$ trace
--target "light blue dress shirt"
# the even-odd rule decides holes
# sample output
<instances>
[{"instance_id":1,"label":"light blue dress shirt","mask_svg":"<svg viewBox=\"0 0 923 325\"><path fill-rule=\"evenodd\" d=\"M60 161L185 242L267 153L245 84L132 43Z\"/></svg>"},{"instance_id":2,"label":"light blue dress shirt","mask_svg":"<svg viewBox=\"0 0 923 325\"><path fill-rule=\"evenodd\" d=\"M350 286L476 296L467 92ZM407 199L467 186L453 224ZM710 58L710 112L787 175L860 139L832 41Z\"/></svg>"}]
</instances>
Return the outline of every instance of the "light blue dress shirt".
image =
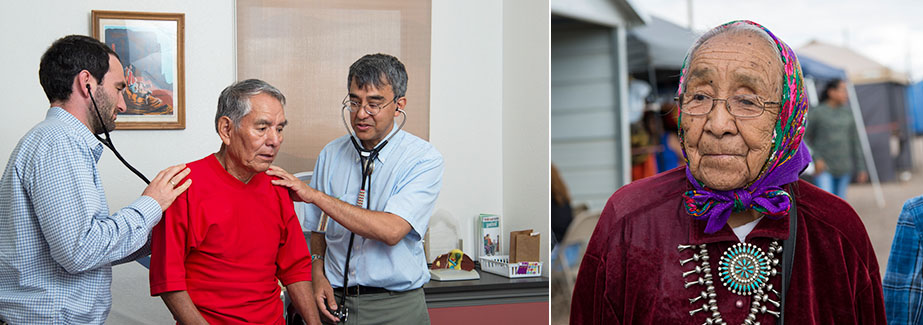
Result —
<instances>
[{"instance_id":1,"label":"light blue dress shirt","mask_svg":"<svg viewBox=\"0 0 923 325\"><path fill-rule=\"evenodd\" d=\"M444 165L442 155L429 143L405 131L399 131L380 152L371 177L370 194L367 199L371 210L388 212L401 217L411 225L412 229L401 241L394 246L375 240L356 235L350 261L349 286L360 285L385 288L392 291L405 291L420 288L430 279L422 242L440 190ZM310 186L333 197L355 205L361 185L361 173L359 156L347 135L336 139L324 147L317 160ZM325 237L327 248L325 258L325 275L333 287L343 287L343 270L350 232L330 217ZM299 203L295 209L303 209L304 229L316 232L321 212L315 205Z\"/></svg>"},{"instance_id":2,"label":"light blue dress shirt","mask_svg":"<svg viewBox=\"0 0 923 325\"><path fill-rule=\"evenodd\" d=\"M111 306L111 265L131 260L149 253L149 232L160 219L162 212L158 203L151 197L144 196L111 216L96 165L104 147L79 120L61 108L53 107L48 110L45 120L34 127L22 138L11 155L0 182L0 318L12 324L99 324L105 321Z\"/></svg>"}]
</instances>

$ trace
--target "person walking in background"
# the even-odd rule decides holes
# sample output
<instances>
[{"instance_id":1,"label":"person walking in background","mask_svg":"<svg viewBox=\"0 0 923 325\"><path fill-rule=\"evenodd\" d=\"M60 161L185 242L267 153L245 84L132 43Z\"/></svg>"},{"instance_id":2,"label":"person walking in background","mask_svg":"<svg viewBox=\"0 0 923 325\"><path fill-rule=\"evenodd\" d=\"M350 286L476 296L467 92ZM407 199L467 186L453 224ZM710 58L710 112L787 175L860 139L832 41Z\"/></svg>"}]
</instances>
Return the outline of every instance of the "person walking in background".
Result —
<instances>
[{"instance_id":1,"label":"person walking in background","mask_svg":"<svg viewBox=\"0 0 923 325\"><path fill-rule=\"evenodd\" d=\"M821 103L810 111L806 128L805 139L811 149L815 164L815 185L827 191L845 199L847 187L852 179L852 174L856 173L856 181L860 183L866 182L868 178L863 154L860 146L859 137L851 111L846 106L848 96L845 82L840 79L834 79L828 83L820 98Z\"/></svg>"}]
</instances>

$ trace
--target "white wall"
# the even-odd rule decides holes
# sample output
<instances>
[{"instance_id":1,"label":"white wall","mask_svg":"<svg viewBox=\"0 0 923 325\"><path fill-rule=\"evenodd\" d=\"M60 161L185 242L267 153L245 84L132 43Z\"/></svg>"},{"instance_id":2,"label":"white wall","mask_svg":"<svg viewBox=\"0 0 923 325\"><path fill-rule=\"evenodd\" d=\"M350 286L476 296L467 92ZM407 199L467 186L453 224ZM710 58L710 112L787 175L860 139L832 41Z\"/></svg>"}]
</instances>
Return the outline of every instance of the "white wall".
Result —
<instances>
[{"instance_id":1,"label":"white wall","mask_svg":"<svg viewBox=\"0 0 923 325\"><path fill-rule=\"evenodd\" d=\"M549 127L550 16L548 4L531 0L505 0L503 10L503 154L503 185L505 226L511 231L531 228L541 233L541 259L546 263L543 272L547 277L550 269L549 256L551 235L549 222L550 210Z\"/></svg>"},{"instance_id":2,"label":"white wall","mask_svg":"<svg viewBox=\"0 0 923 325\"><path fill-rule=\"evenodd\" d=\"M443 153L446 163L443 187L433 220L454 217L466 252L474 252L474 218L480 213L501 214L503 224L502 252L507 253L509 231L532 228L542 234L542 259L545 263L543 273L548 274L548 253L550 245L549 204L550 191L548 158L549 44L549 5L526 0L480 1L433 1L430 141Z\"/></svg>"},{"instance_id":3,"label":"white wall","mask_svg":"<svg viewBox=\"0 0 923 325\"><path fill-rule=\"evenodd\" d=\"M481 0L464 2L437 0L432 3L432 33L430 139L445 157L446 169L436 215L456 222L466 251L474 252L473 218L480 213L495 213L504 215L504 231L531 228L542 233L543 259L547 276L549 227L548 218L548 7L525 0ZM1 109L8 122L0 131L0 164L4 165L20 137L43 118L48 105L37 76L39 57L55 39L68 34L91 34L90 10L108 10L182 12L186 14L185 84L186 88L186 129L173 131L116 131L111 135L124 157L150 178L169 165L198 159L217 150L220 141L212 128L217 97L221 90L235 80L235 22L233 1L181 1L133 2L110 0L88 1L31 1L6 3L0 17L0 27L4 32L5 50L0 52L6 76L0 84L7 95ZM107 150L100 162L100 171L111 209L115 210L135 200L145 186ZM132 295L146 297L146 282Z\"/></svg>"},{"instance_id":4,"label":"white wall","mask_svg":"<svg viewBox=\"0 0 923 325\"><path fill-rule=\"evenodd\" d=\"M444 155L445 169L442 189L431 225L445 218L454 219L458 231L457 235L464 241L464 251L474 258L475 245L474 218L480 213L503 214L502 133L502 2L486 0L464 2L452 1L434 1L432 5L430 142ZM431 241L445 240L431 236ZM471 17L477 17L477 23L472 23ZM434 255L445 253L433 251Z\"/></svg>"}]
</instances>

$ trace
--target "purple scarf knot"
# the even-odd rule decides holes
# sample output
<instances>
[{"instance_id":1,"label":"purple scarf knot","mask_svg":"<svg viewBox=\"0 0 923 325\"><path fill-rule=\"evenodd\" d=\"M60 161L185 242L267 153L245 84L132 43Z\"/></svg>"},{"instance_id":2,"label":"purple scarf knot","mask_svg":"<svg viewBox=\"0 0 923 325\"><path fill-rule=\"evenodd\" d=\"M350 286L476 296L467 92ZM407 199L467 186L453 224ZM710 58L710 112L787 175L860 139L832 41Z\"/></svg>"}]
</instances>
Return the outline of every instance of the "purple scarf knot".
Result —
<instances>
[{"instance_id":1,"label":"purple scarf knot","mask_svg":"<svg viewBox=\"0 0 923 325\"><path fill-rule=\"evenodd\" d=\"M686 177L695 189L683 193L686 212L697 220L708 220L705 231L709 234L713 234L722 228L727 222L731 213L753 209L772 219L777 219L788 216L792 201L790 195L781 188L782 185L798 181L798 176L811 160L810 156L803 143L791 158L768 172L748 187L726 191L711 190L704 187L693 177L689 168L686 169Z\"/></svg>"}]
</instances>

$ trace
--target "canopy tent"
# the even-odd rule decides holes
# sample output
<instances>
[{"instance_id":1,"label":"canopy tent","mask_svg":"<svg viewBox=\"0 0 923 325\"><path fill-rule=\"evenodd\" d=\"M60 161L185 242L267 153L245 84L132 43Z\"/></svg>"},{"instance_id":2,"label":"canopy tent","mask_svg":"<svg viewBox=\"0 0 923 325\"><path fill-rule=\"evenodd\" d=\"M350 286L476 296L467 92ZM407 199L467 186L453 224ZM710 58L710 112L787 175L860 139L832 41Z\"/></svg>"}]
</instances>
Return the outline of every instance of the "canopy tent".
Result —
<instances>
[{"instance_id":1,"label":"canopy tent","mask_svg":"<svg viewBox=\"0 0 923 325\"><path fill-rule=\"evenodd\" d=\"M810 57L810 55L802 55L799 51L798 55L798 59L802 67L802 70L805 77L811 77L817 80L830 80L835 78L846 79L846 73L843 69L834 67Z\"/></svg>"},{"instance_id":2,"label":"canopy tent","mask_svg":"<svg viewBox=\"0 0 923 325\"><path fill-rule=\"evenodd\" d=\"M881 181L891 181L896 179L897 172L911 170L912 160L910 148L911 138L906 102L906 86L908 79L905 74L891 70L885 66L850 49L817 41L812 41L795 51L801 60L813 60L845 71L848 80L855 84L852 104L861 108L856 120L864 123L859 127L865 129L874 165ZM818 83L818 89L823 89L824 84Z\"/></svg>"},{"instance_id":3,"label":"canopy tent","mask_svg":"<svg viewBox=\"0 0 923 325\"><path fill-rule=\"evenodd\" d=\"M680 69L686 54L689 49L697 39L699 35L690 30L658 17L652 15L648 24L634 28L629 31L629 69L632 73L639 72L646 72L649 66L661 69L676 70Z\"/></svg>"},{"instance_id":4,"label":"canopy tent","mask_svg":"<svg viewBox=\"0 0 923 325\"><path fill-rule=\"evenodd\" d=\"M697 33L656 16L651 16L647 24L630 29L627 37L628 61L629 72L633 77L648 81L653 88L652 95L675 93L678 82L678 76L687 52L699 36Z\"/></svg>"},{"instance_id":5,"label":"canopy tent","mask_svg":"<svg viewBox=\"0 0 923 325\"><path fill-rule=\"evenodd\" d=\"M917 135L923 135L923 80L907 87L907 94L908 110L913 132Z\"/></svg>"}]
</instances>

